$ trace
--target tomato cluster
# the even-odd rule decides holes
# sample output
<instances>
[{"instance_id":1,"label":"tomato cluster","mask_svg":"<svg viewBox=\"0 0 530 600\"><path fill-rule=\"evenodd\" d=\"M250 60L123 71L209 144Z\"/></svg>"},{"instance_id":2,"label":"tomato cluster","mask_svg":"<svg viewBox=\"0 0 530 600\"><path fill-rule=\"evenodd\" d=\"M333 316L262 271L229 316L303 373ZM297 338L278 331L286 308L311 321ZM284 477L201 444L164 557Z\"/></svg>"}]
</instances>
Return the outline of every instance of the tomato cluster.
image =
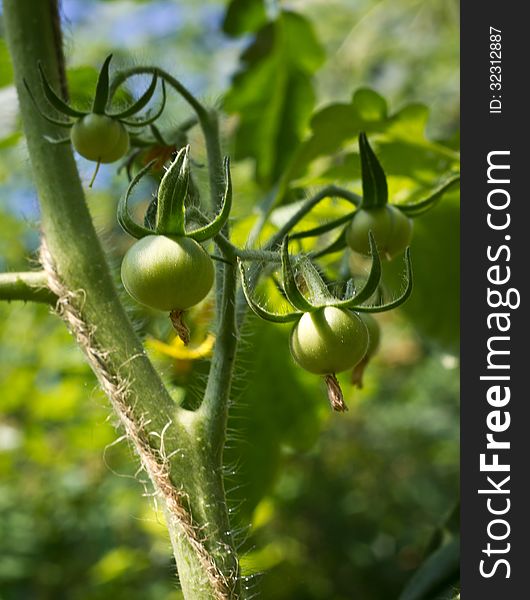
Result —
<instances>
[{"instance_id":1,"label":"tomato cluster","mask_svg":"<svg viewBox=\"0 0 530 600\"><path fill-rule=\"evenodd\" d=\"M286 315L271 313L254 303L241 265L243 291L249 305L260 317L279 322L296 321L290 335L290 351L295 362L305 370L325 377L332 406L337 410L346 410L335 374L353 368L353 382L361 386L363 369L379 347L380 331L377 321L368 313L389 310L404 302L412 291L412 275L408 248L412 235L412 221L407 215L407 207L388 205L388 189L385 172L362 132L359 138L363 196L340 239L328 249L333 252L348 246L354 251L371 257L373 266L361 290L346 293L341 299L333 295L313 264L307 257L298 264L299 269L296 273L288 249L288 238L284 237L281 253L282 277L285 297L296 310ZM144 226L135 223L129 215L127 202L133 188L154 164L160 162L159 156L140 171L132 180L118 207L118 221L127 232L137 239L124 256L121 267L122 282L129 295L140 304L161 311L168 311L179 336L186 343L189 333L182 320L182 313L200 302L209 294L214 282L213 260L200 244L219 234L227 221L231 206L232 191L228 159L225 159L225 191L219 213L211 222L191 231L185 226L190 193L189 146L179 150L161 180L155 200L151 203ZM69 120L57 120L41 112L43 117L56 125L71 128L70 137L55 143L70 142L80 155L98 163L113 163L129 153L131 138L128 128L150 126L156 142L168 147L154 124L165 105L165 84L162 80L162 105L155 115L142 119L129 119L145 107L155 92L158 70L152 70L152 81L140 98L119 112L108 112L114 91L109 83L110 55L100 70L91 111L83 112L69 105L51 88L39 64L43 92L48 102ZM379 291L381 273L380 255L390 260L404 251L407 271L407 287L398 298L388 303L370 307L365 304ZM412 216L434 202L429 199L410 208ZM325 230L317 226L313 236ZM139 138L133 138L135 145L141 146Z\"/></svg>"}]
</instances>

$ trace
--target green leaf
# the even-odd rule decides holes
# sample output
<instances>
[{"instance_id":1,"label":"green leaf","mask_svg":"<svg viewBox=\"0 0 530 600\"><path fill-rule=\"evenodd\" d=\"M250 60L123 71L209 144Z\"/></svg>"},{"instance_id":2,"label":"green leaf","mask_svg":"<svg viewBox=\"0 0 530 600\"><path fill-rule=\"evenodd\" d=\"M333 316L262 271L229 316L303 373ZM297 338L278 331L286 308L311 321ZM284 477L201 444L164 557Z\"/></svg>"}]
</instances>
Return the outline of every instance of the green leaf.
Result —
<instances>
[{"instance_id":1,"label":"green leaf","mask_svg":"<svg viewBox=\"0 0 530 600\"><path fill-rule=\"evenodd\" d=\"M428 140L425 133L428 111L424 105L410 104L393 114L389 112L384 98L374 91L367 88L361 88L355 92L351 103L337 103L326 106L314 114L310 122L311 134L299 147L284 176L284 184L305 187L330 183L358 181L360 174L360 155L351 149L361 131L371 134L377 133L377 157L383 166L387 177L390 201L399 203L402 195L406 196L409 189L419 185L426 187L446 172L458 168L459 154L449 146Z\"/></svg>"},{"instance_id":2,"label":"green leaf","mask_svg":"<svg viewBox=\"0 0 530 600\"><path fill-rule=\"evenodd\" d=\"M223 24L223 31L228 35L235 37L251 32L255 32L259 28L264 25L267 19L265 4L263 0L232 0L228 5Z\"/></svg>"},{"instance_id":3,"label":"green leaf","mask_svg":"<svg viewBox=\"0 0 530 600\"><path fill-rule=\"evenodd\" d=\"M324 53L313 31L311 24L303 17L293 12L282 11L274 22L269 23L260 29L251 45L242 55L242 69L235 77L225 100L225 108L228 112L238 114L240 119L235 142L235 159L252 158L255 162L257 180L262 187L268 188L278 180L302 139L315 102L312 77L323 61Z\"/></svg>"},{"instance_id":4,"label":"green leaf","mask_svg":"<svg viewBox=\"0 0 530 600\"><path fill-rule=\"evenodd\" d=\"M460 576L460 541L458 536L432 553L416 572L400 596L398 600L431 600L435 598L449 587L457 583Z\"/></svg>"},{"instance_id":5,"label":"green leaf","mask_svg":"<svg viewBox=\"0 0 530 600\"><path fill-rule=\"evenodd\" d=\"M387 104L385 99L375 91L368 88L360 88L353 94L352 104L360 118L365 122L374 122L383 121L387 118L388 112Z\"/></svg>"}]
</instances>

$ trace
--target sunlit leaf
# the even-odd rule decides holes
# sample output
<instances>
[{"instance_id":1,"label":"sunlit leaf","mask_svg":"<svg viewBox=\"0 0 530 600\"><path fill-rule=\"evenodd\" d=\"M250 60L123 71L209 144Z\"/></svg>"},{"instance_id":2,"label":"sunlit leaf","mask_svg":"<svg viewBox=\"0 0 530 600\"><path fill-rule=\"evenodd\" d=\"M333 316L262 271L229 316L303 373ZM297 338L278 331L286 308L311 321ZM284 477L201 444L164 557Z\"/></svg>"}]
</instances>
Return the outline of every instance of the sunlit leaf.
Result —
<instances>
[{"instance_id":1,"label":"sunlit leaf","mask_svg":"<svg viewBox=\"0 0 530 600\"><path fill-rule=\"evenodd\" d=\"M323 51L308 20L295 12L282 11L274 21L267 24L258 31L255 39L242 56L242 69L234 78L232 86L225 99L225 110L239 115L239 122L235 143L235 159L251 158L255 161L257 181L264 187L269 187L278 179L302 138L315 101L312 80L312 76L324 59Z\"/></svg>"}]
</instances>

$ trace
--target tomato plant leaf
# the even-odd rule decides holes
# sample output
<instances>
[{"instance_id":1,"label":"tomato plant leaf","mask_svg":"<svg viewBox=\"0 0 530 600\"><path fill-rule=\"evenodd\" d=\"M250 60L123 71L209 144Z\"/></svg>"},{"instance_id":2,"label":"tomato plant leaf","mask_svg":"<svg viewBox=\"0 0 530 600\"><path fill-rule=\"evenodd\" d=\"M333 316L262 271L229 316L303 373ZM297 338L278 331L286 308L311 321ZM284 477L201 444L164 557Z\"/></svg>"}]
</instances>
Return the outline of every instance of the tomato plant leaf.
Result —
<instances>
[{"instance_id":1,"label":"tomato plant leaf","mask_svg":"<svg viewBox=\"0 0 530 600\"><path fill-rule=\"evenodd\" d=\"M309 22L302 16L290 11L282 11L273 22L268 23L259 30L253 42L242 55L242 69L234 78L231 89L227 93L224 106L226 110L239 116L239 123L235 139L235 159L249 158L254 159L257 181L264 188L269 188L278 180L302 139L315 102L312 77L324 60L324 53Z\"/></svg>"},{"instance_id":2,"label":"tomato plant leaf","mask_svg":"<svg viewBox=\"0 0 530 600\"><path fill-rule=\"evenodd\" d=\"M229 36L236 37L249 32L254 32L263 25L264 25L267 19L265 4L263 0L232 0L228 5L222 27L224 32Z\"/></svg>"}]
</instances>

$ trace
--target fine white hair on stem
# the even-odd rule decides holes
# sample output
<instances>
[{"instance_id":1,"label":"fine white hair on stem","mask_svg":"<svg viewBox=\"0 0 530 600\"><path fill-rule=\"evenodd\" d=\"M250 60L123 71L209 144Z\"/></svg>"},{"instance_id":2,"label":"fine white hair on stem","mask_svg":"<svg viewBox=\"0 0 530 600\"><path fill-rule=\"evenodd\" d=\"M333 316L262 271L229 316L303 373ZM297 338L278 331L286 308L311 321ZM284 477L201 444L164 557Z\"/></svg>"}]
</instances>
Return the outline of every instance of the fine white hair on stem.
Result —
<instances>
[{"instance_id":1,"label":"fine white hair on stem","mask_svg":"<svg viewBox=\"0 0 530 600\"><path fill-rule=\"evenodd\" d=\"M40 261L47 275L49 288L58 298L54 311L63 319L83 351L103 390L109 399L127 438L133 446L140 460L142 468L148 474L154 489L152 496L156 504L157 497L163 500L167 518L184 537L195 552L203 568L211 586L215 600L229 600L232 596L230 579L218 567L205 545L201 529L193 521L191 514L185 507L190 505L187 496L183 490L177 489L171 478L169 460L165 450L164 437L172 421L168 421L159 434L148 430L150 420L145 417L138 417L135 410L135 400L131 391L133 384L120 372L124 365L116 369L112 367L108 351L98 347L94 339L95 329L84 319L83 310L87 295L84 290L69 291L63 284L56 271L52 257L43 238L40 254ZM157 436L160 442L157 449L150 439Z\"/></svg>"}]
</instances>

